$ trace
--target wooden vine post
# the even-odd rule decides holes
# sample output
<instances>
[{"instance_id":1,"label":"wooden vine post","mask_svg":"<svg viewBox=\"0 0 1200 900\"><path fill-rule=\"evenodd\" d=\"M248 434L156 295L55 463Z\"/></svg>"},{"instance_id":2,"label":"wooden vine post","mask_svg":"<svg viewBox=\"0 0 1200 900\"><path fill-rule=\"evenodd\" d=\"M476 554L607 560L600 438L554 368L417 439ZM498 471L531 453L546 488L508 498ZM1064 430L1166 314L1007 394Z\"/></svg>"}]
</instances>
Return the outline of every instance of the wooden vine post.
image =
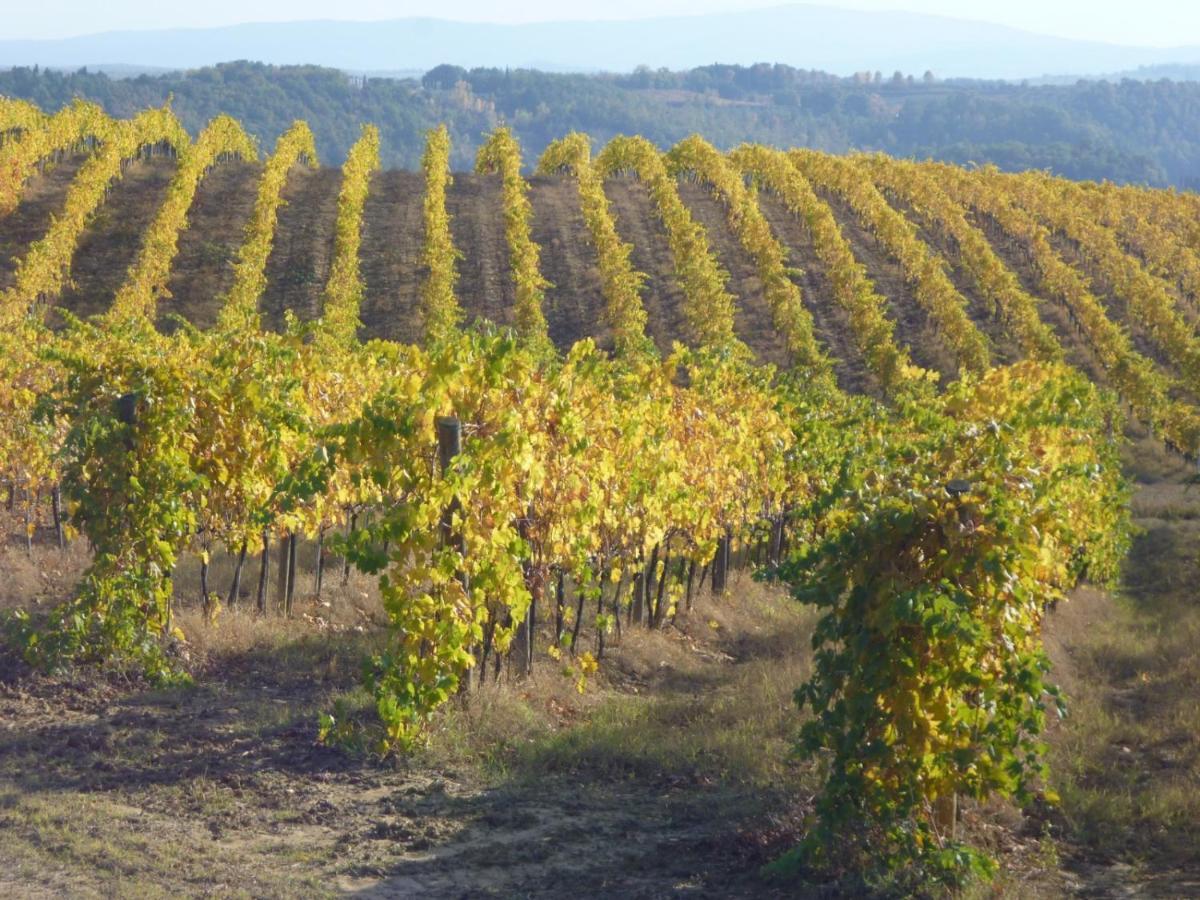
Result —
<instances>
[{"instance_id":1,"label":"wooden vine post","mask_svg":"<svg viewBox=\"0 0 1200 900\"><path fill-rule=\"evenodd\" d=\"M455 459L461 452L461 423L458 418L451 416L437 418L436 425L440 469L444 477ZM463 536L454 530L453 523L455 514L461 510L459 499L454 497L443 512L440 522L441 539L444 546L452 547L461 555L465 555L466 549ZM473 669L468 668L464 673L460 686L461 691L470 691ZM460 571L459 578L465 591L469 586L465 574Z\"/></svg>"},{"instance_id":2,"label":"wooden vine post","mask_svg":"<svg viewBox=\"0 0 1200 900\"><path fill-rule=\"evenodd\" d=\"M720 540L712 564L712 587L714 595L719 597L726 591L731 549L731 536L728 528L725 534Z\"/></svg>"}]
</instances>

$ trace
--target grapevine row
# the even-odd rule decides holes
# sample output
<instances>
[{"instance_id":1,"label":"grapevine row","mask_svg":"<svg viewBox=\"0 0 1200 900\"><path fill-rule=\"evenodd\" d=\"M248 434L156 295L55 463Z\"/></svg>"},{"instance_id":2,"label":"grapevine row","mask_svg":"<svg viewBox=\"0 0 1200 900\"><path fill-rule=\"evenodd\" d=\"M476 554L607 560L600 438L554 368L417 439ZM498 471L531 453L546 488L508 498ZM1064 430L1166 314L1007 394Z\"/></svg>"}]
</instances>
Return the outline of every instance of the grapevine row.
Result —
<instances>
[{"instance_id":1,"label":"grapevine row","mask_svg":"<svg viewBox=\"0 0 1200 900\"><path fill-rule=\"evenodd\" d=\"M646 184L666 231L673 257L675 274L685 297L683 314L692 340L698 345L708 347L731 347L737 343L734 328L735 298L725 289L729 274L722 270L708 243L707 235L702 225L695 221L679 196L676 183L669 173L659 151L645 138L617 136L607 145L596 160L596 167L604 178L631 171Z\"/></svg>"},{"instance_id":2,"label":"grapevine row","mask_svg":"<svg viewBox=\"0 0 1200 900\"><path fill-rule=\"evenodd\" d=\"M165 198L153 222L143 237L143 244L112 304L110 314L114 316L133 315L154 316L157 301L166 294L172 264L177 253L179 236L187 225L187 216L201 180L215 164L227 157L237 157L246 160L257 160L257 147L235 120L227 116L219 116L208 124L194 144L188 144L178 149L176 171L167 189Z\"/></svg>"},{"instance_id":3,"label":"grapevine row","mask_svg":"<svg viewBox=\"0 0 1200 900\"><path fill-rule=\"evenodd\" d=\"M1178 285L1186 298L1191 302L1193 312L1200 311L1200 254L1172 231L1151 219L1151 206L1140 201L1146 194L1132 194L1133 199L1123 198L1107 185L1091 185L1081 184L1070 188L1071 198L1114 231L1127 246L1142 259L1151 273Z\"/></svg>"},{"instance_id":4,"label":"grapevine row","mask_svg":"<svg viewBox=\"0 0 1200 900\"><path fill-rule=\"evenodd\" d=\"M745 145L730 153L733 164L768 190L778 195L790 211L804 221L813 238L815 252L827 269L834 300L846 311L856 347L866 361L867 367L888 394L927 381L931 375L913 364L906 349L895 343L893 322L886 316L887 301L875 289L864 268L856 259L829 207L817 195L785 153L759 146Z\"/></svg>"},{"instance_id":5,"label":"grapevine row","mask_svg":"<svg viewBox=\"0 0 1200 900\"><path fill-rule=\"evenodd\" d=\"M19 203L26 183L40 163L78 148L88 141L104 142L116 126L100 107L77 99L54 115L22 132L19 137L0 144L0 218L11 213Z\"/></svg>"},{"instance_id":6,"label":"grapevine row","mask_svg":"<svg viewBox=\"0 0 1200 900\"><path fill-rule=\"evenodd\" d=\"M649 350L651 345L645 331L647 315L640 298L645 276L634 269L630 261L631 245L622 241L618 235L608 201L603 189L603 180L592 163L589 139L584 135L576 132L549 144L539 160L537 170L540 175L568 171L577 180L583 217L596 250L605 304L605 318L613 334L616 353L622 355Z\"/></svg>"},{"instance_id":7,"label":"grapevine row","mask_svg":"<svg viewBox=\"0 0 1200 900\"><path fill-rule=\"evenodd\" d=\"M907 279L914 287L916 300L926 311L948 343L961 370L984 371L990 364L988 341L969 318L965 300L952 284L946 272L944 262L921 241L911 223L889 205L883 195L848 162L833 156L812 151L794 150L790 155L807 178L818 187L832 191L843 198L886 250L901 266Z\"/></svg>"},{"instance_id":8,"label":"grapevine row","mask_svg":"<svg viewBox=\"0 0 1200 900\"><path fill-rule=\"evenodd\" d=\"M799 288L789 275L786 250L774 236L769 225L758 206L756 199L732 164L711 145L698 136L692 136L676 145L666 157L671 174L688 172L704 182L725 205L729 224L755 263L776 329L783 336L789 355L797 366L815 372L828 372L829 365L814 335L812 317L805 308Z\"/></svg>"},{"instance_id":9,"label":"grapevine row","mask_svg":"<svg viewBox=\"0 0 1200 900\"><path fill-rule=\"evenodd\" d=\"M363 126L361 137L351 148L342 169L342 185L338 200L333 257L330 272L325 289L323 313L323 332L336 343L349 344L356 341L360 325L359 314L364 288L360 272L359 255L363 209L369 192L371 175L380 168L380 144L378 130L372 125Z\"/></svg>"},{"instance_id":10,"label":"grapevine row","mask_svg":"<svg viewBox=\"0 0 1200 900\"><path fill-rule=\"evenodd\" d=\"M924 223L928 229L938 229L952 241L960 264L972 279L982 296L992 304L994 311L1017 341L1025 356L1052 361L1062 358L1062 349L1053 332L1040 318L1037 300L1024 290L1016 276L996 255L983 233L968 221L964 211L922 167L877 155L857 158L855 164L867 172L878 187L896 194Z\"/></svg>"},{"instance_id":11,"label":"grapevine row","mask_svg":"<svg viewBox=\"0 0 1200 900\"><path fill-rule=\"evenodd\" d=\"M458 279L457 262L462 256L454 245L446 205L446 191L452 180L449 167L450 141L448 132L444 125L429 132L421 164L424 177L424 239L423 260L426 276L422 289L421 318L426 339L436 340L451 334L462 320L463 314L454 291Z\"/></svg>"},{"instance_id":12,"label":"grapevine row","mask_svg":"<svg viewBox=\"0 0 1200 900\"><path fill-rule=\"evenodd\" d=\"M506 240L509 248L510 268L515 290L514 324L519 335L532 342L549 342L547 325L542 306L546 289L551 286L540 271L540 249L531 236L530 221L532 209L528 196L529 187L521 173L521 149L509 128L498 128L479 149L476 161L476 171L482 174L499 173L502 183Z\"/></svg>"},{"instance_id":13,"label":"grapevine row","mask_svg":"<svg viewBox=\"0 0 1200 900\"><path fill-rule=\"evenodd\" d=\"M1018 242L1030 256L1039 280L1040 290L1064 304L1072 319L1085 335L1116 389L1142 420L1164 439L1183 450L1194 453L1200 446L1200 419L1191 407L1168 398L1168 379L1155 370L1154 363L1134 349L1127 333L1111 321L1083 276L1064 261L1052 247L1048 229L996 188L951 166L924 163L955 200L994 220L1000 229Z\"/></svg>"},{"instance_id":14,"label":"grapevine row","mask_svg":"<svg viewBox=\"0 0 1200 900\"><path fill-rule=\"evenodd\" d=\"M313 166L318 164L314 140L308 124L296 120L277 140L273 152L266 162L259 183L255 202L234 267L234 282L223 300L220 316L222 327L240 327L253 333L259 326L258 303L266 287L266 266L273 245L278 210L283 201L282 192L291 168L300 162Z\"/></svg>"},{"instance_id":15,"label":"grapevine row","mask_svg":"<svg viewBox=\"0 0 1200 900\"><path fill-rule=\"evenodd\" d=\"M1111 285L1115 293L1126 301L1131 319L1144 329L1180 374L1182 382L1194 393L1200 394L1200 343L1192 329L1179 313L1174 298L1163 283L1122 250L1113 232L1096 222L1035 176L1002 176L997 172L985 170L977 176L1003 191L1017 203L1075 243Z\"/></svg>"},{"instance_id":16,"label":"grapevine row","mask_svg":"<svg viewBox=\"0 0 1200 900\"><path fill-rule=\"evenodd\" d=\"M112 183L122 175L126 161L136 156L146 146L166 144L177 152L192 142L171 110L164 108L142 112L132 120L122 120L115 126L110 140L79 171L67 194L62 210L53 220L48 233L33 244L18 266L14 285L0 295L0 325L10 325L27 315L39 301L47 301L59 295L69 275L71 262L77 243L92 216L104 200Z\"/></svg>"},{"instance_id":17,"label":"grapevine row","mask_svg":"<svg viewBox=\"0 0 1200 900\"><path fill-rule=\"evenodd\" d=\"M22 134L36 129L44 124L46 116L36 105L24 100L4 96L0 96L0 141L6 142L12 139L13 134Z\"/></svg>"}]
</instances>

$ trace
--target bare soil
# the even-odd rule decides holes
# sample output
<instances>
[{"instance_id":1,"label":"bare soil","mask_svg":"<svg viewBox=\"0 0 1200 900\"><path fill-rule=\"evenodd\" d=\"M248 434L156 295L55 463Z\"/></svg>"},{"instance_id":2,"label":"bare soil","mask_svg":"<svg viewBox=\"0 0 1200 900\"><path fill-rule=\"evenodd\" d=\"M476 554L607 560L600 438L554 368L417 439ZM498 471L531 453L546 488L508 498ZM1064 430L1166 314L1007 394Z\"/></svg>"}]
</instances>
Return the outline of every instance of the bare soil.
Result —
<instances>
[{"instance_id":1,"label":"bare soil","mask_svg":"<svg viewBox=\"0 0 1200 900\"><path fill-rule=\"evenodd\" d=\"M43 173L35 174L26 185L21 201L17 208L7 216L0 219L0 290L11 286L18 263L23 259L32 244L46 234L52 217L63 208L68 190L79 169L88 157L77 155L67 158L55 165L47 167Z\"/></svg>"},{"instance_id":2,"label":"bare soil","mask_svg":"<svg viewBox=\"0 0 1200 900\"><path fill-rule=\"evenodd\" d=\"M611 347L611 334L604 318L603 290L594 247L581 211L577 184L574 179L555 176L537 176L530 180L530 200L532 208L531 236L541 249L540 263L543 275L552 285L545 293L544 311L551 339L559 348L566 348L582 336L592 335L602 347Z\"/></svg>"},{"instance_id":3,"label":"bare soil","mask_svg":"<svg viewBox=\"0 0 1200 900\"><path fill-rule=\"evenodd\" d=\"M177 254L168 284L170 296L159 301L159 326L165 329L172 328L170 316L181 316L193 325L204 330L216 324L222 296L233 286L233 270L255 202L262 167L260 163L226 160L213 167L199 183L188 217L189 225L180 236Z\"/></svg>"},{"instance_id":4,"label":"bare soil","mask_svg":"<svg viewBox=\"0 0 1200 900\"><path fill-rule=\"evenodd\" d=\"M456 289L467 321L488 321L502 325L511 325L515 294L509 262L503 210L502 184L499 175L485 176L459 173L455 175L447 192L446 203L454 244L462 255L458 265L459 279Z\"/></svg>"},{"instance_id":5,"label":"bare soil","mask_svg":"<svg viewBox=\"0 0 1200 900\"><path fill-rule=\"evenodd\" d=\"M420 286L424 278L422 256L424 230L422 204L424 184L420 173L389 171L374 173L364 209L360 255L365 294L360 314L364 327L363 337L390 339L406 343L418 341L421 333L419 311Z\"/></svg>"},{"instance_id":6,"label":"bare soil","mask_svg":"<svg viewBox=\"0 0 1200 900\"><path fill-rule=\"evenodd\" d=\"M81 318L93 316L108 310L130 266L134 263L143 243L143 237L154 218L176 169L175 161L161 156L129 163L122 177L111 187L107 201L98 209L77 245L71 266L70 281L55 305Z\"/></svg>"},{"instance_id":7,"label":"bare soil","mask_svg":"<svg viewBox=\"0 0 1200 900\"><path fill-rule=\"evenodd\" d=\"M340 169L313 169L296 165L290 173L282 193L283 205L278 212L276 232L266 270L267 288L259 304L264 327L283 331L286 311L292 312L300 322L309 321L320 316L323 305L323 295L333 257L338 195L342 181Z\"/></svg>"}]
</instances>

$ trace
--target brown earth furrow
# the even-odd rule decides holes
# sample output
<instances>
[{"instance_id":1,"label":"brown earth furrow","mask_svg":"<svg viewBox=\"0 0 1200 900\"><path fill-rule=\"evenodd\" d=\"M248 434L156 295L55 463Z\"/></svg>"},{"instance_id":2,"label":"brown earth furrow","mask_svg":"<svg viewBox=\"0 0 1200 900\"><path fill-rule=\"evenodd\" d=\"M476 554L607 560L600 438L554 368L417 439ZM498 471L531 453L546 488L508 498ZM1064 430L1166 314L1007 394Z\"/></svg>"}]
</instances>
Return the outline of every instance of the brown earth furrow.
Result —
<instances>
[{"instance_id":1,"label":"brown earth furrow","mask_svg":"<svg viewBox=\"0 0 1200 900\"><path fill-rule=\"evenodd\" d=\"M997 316L992 303L980 293L973 278L962 265L956 241L939 229L928 229L909 204L890 192L881 189L881 193L893 208L904 216L914 227L920 240L947 263L947 273L955 289L966 299L968 315L989 340L993 365L1008 365L1022 358L1023 354L1017 340L1008 334L1002 322Z\"/></svg>"},{"instance_id":2,"label":"brown earth furrow","mask_svg":"<svg viewBox=\"0 0 1200 900\"><path fill-rule=\"evenodd\" d=\"M674 274L674 262L665 227L656 214L653 201L644 185L634 178L610 178L604 185L621 239L632 244L631 261L635 269L646 274L642 296L647 315L647 332L662 352L669 352L674 341L687 341L687 329L683 315L686 300Z\"/></svg>"},{"instance_id":3,"label":"brown earth furrow","mask_svg":"<svg viewBox=\"0 0 1200 900\"><path fill-rule=\"evenodd\" d=\"M511 325L515 291L510 272L505 226L502 186L499 176L483 176L471 174L455 174L447 191L446 204L454 244L462 255L458 263L459 280L455 289L465 314L464 321L486 320L501 325Z\"/></svg>"},{"instance_id":4,"label":"brown earth furrow","mask_svg":"<svg viewBox=\"0 0 1200 900\"><path fill-rule=\"evenodd\" d=\"M311 169L296 165L289 173L282 195L284 202L278 212L274 238L266 269L267 286L259 304L264 328L280 331L285 327L285 311L290 311L301 320L310 320L319 316L323 305L323 294L333 256L338 194L342 184L341 170L337 168Z\"/></svg>"},{"instance_id":5,"label":"brown earth furrow","mask_svg":"<svg viewBox=\"0 0 1200 900\"><path fill-rule=\"evenodd\" d=\"M144 236L165 198L167 188L176 170L176 162L163 156L129 163L123 176L113 184L106 200L97 211L79 241L72 260L70 281L55 305L80 317L89 317L107 311L142 246Z\"/></svg>"},{"instance_id":6,"label":"brown earth furrow","mask_svg":"<svg viewBox=\"0 0 1200 900\"><path fill-rule=\"evenodd\" d=\"M19 205L11 214L0 218L0 291L11 286L19 261L24 258L31 245L46 234L53 216L61 210L71 183L87 157L80 155L71 157L54 166L48 168L45 174L34 175L26 186Z\"/></svg>"},{"instance_id":7,"label":"brown earth furrow","mask_svg":"<svg viewBox=\"0 0 1200 900\"><path fill-rule=\"evenodd\" d=\"M545 293L544 311L551 340L563 350L582 337L594 337L602 347L611 347L611 338L604 320L604 298L595 250L582 215L577 184L573 178L554 176L537 176L530 179L530 200L532 207L531 238L541 249L540 259L542 275L552 283Z\"/></svg>"},{"instance_id":8,"label":"brown earth furrow","mask_svg":"<svg viewBox=\"0 0 1200 900\"><path fill-rule=\"evenodd\" d=\"M888 312L895 325L895 335L897 343L908 347L915 363L939 373L944 383L955 378L957 373L953 354L941 338L936 326L918 303L901 267L861 224L853 210L832 192L817 190L818 195L830 206L845 238L850 245L856 259L864 266L877 291L889 301Z\"/></svg>"},{"instance_id":9,"label":"brown earth furrow","mask_svg":"<svg viewBox=\"0 0 1200 900\"><path fill-rule=\"evenodd\" d=\"M802 219L790 212L778 197L763 191L758 197L759 206L776 237L788 252L788 263L793 269L792 278L800 287L804 304L813 318L815 334L821 346L834 359L834 370L838 385L845 391L858 393L874 391L873 382L853 341L847 315L833 298L826 268L816 254L811 234Z\"/></svg>"},{"instance_id":10,"label":"brown earth furrow","mask_svg":"<svg viewBox=\"0 0 1200 900\"><path fill-rule=\"evenodd\" d=\"M181 316L198 328L205 329L213 326L217 319L222 295L232 287L234 273L233 266L244 238L244 230L252 212L262 167L259 163L232 160L219 163L200 182L188 216L189 224L181 234L168 285L169 296L158 301L159 327L168 330L172 327L170 316Z\"/></svg>"},{"instance_id":11,"label":"brown earth furrow","mask_svg":"<svg viewBox=\"0 0 1200 900\"><path fill-rule=\"evenodd\" d=\"M727 289L736 296L735 330L738 336L753 350L760 361L786 368L790 363L785 341L776 328L753 257L746 251L736 233L729 227L725 205L713 196L709 190L698 182L683 179L679 183L680 196L696 221L703 225L708 234L709 245L722 267L731 274Z\"/></svg>"},{"instance_id":12,"label":"brown earth furrow","mask_svg":"<svg viewBox=\"0 0 1200 900\"><path fill-rule=\"evenodd\" d=\"M422 201L424 187L422 174L405 171L376 172L372 177L370 190L364 207L360 256L365 293L360 316L364 325L363 337L389 339L405 343L420 341L419 296L424 273L421 259L424 233Z\"/></svg>"}]
</instances>

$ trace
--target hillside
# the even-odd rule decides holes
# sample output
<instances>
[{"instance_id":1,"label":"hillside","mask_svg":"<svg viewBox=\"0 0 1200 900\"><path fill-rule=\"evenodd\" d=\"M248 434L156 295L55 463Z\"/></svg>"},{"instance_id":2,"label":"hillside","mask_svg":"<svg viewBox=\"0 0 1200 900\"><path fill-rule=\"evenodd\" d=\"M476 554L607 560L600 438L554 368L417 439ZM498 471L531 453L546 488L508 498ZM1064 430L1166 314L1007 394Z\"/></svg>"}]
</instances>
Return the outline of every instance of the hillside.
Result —
<instances>
[{"instance_id":1,"label":"hillside","mask_svg":"<svg viewBox=\"0 0 1200 900\"><path fill-rule=\"evenodd\" d=\"M825 599L798 580L762 586L750 574L797 578L779 559L792 540L845 548L880 589L857 591L893 643L839 641L905 701L922 690L948 705L945 668L982 722L977 691L1035 685L1013 732L1040 732L1042 639L1074 712L1045 728L1052 768L1030 797L1003 790L950 811L950 825L1001 863L991 889L1003 896L1170 894L1197 885L1196 641L1200 620L1190 589L1200 557L1197 499L1188 489L1200 445L1200 200L1197 195L869 156L744 147L725 155L697 137L660 154L648 141L564 139L527 179L510 139L504 174L451 173L446 131L430 132L421 172L375 167L378 134L367 127L344 165L312 166L312 133L298 123L261 159L229 120L192 143L165 110L115 124L79 105L53 120L13 103L0 153L19 176L0 183L0 308L11 369L0 400L21 412L5 424L2 608L16 610L14 635L56 603L98 605L58 626L69 640L78 621L128 622L99 584L137 605L131 665L39 671L31 665L58 634L0 648L0 852L19 861L0 875L0 892L155 892L183 879L187 891L456 896L485 884L497 894L651 896L685 888L701 896L790 896L799 883L765 883L759 868L799 842L819 805L823 764L789 755L800 719L791 691L841 653L802 596L833 607L847 591L834 565ZM646 313L644 333L661 350L703 343L690 358L608 353L630 331L629 304ZM512 326L533 296L558 356L528 324L517 338L455 330L453 319ZM375 715L390 729L375 747L398 752L399 766L370 761L360 732L337 730ZM96 553L57 526L63 490ZM1009 753L956 737L937 753ZM156 681L136 653L197 681ZM125 307L88 330L66 320L108 312L123 291ZM905 763L926 759L905 741L881 741ZM456 457L443 448L442 428L465 423ZM956 720L898 713L924 733ZM904 616L932 596L928 630ZM362 658L392 680L355 681ZM430 320L452 325L420 350ZM551 285L529 293L532 260ZM280 336L290 317L312 328Z\"/></svg>"},{"instance_id":2,"label":"hillside","mask_svg":"<svg viewBox=\"0 0 1200 900\"><path fill-rule=\"evenodd\" d=\"M417 341L423 231L421 216L422 181L419 174L396 170L374 174L363 215L364 338ZM241 232L249 217L261 164L231 162L219 164L198 188L188 228L183 232L167 298L158 307L163 327L176 314L203 328L215 323L220 294L229 287ZM288 178L260 307L269 327L281 328L285 309L305 320L318 316L332 248L339 169L325 166L316 173L297 166ZM580 211L574 180L566 176L539 176L531 180L534 238L543 247L544 272L552 284L546 295L546 314L551 334L561 349L586 336L603 337L603 303L595 258ZM82 238L72 266L72 285L59 304L76 315L92 315L105 309L118 287L170 177L173 164L167 159L133 161ZM446 197L453 236L462 255L458 293L467 317L509 324L513 299L497 178L458 172ZM605 186L621 237L633 245L633 267L647 275L645 298L651 334L662 351L682 335L681 297L665 232L644 185L629 177L610 180ZM917 362L952 377L953 363L947 347L914 297L912 282L844 200L825 190L818 190L867 275L885 298L900 342L909 346ZM702 226L739 302L738 333L764 361L785 363L753 264L729 224L722 205L700 186L683 180L679 187L685 204ZM761 197L761 208L784 246L819 334L838 360L839 379L851 390L867 383L861 359L848 342L844 313L829 298L830 271L814 251L811 233L769 192ZM32 182L19 209L0 224L7 260L0 287L10 284L12 268L62 202L82 158L70 158ZM958 259L953 241L916 219L913 224L938 256L1001 360L1018 358L1021 352L986 313L992 305ZM1040 311L1074 361L1098 373L1091 349L1060 300L1043 298ZM995 251L1028 290L1038 295L1038 273L1028 255L985 216L975 212L975 222L989 233ZM1075 262L1113 314L1126 316L1124 301L1092 263L1079 258L1069 238L1053 239L1063 258ZM1131 332L1138 347L1166 371L1174 371L1163 353L1136 324ZM1163 283L1187 313L1200 298L1177 284Z\"/></svg>"}]
</instances>

